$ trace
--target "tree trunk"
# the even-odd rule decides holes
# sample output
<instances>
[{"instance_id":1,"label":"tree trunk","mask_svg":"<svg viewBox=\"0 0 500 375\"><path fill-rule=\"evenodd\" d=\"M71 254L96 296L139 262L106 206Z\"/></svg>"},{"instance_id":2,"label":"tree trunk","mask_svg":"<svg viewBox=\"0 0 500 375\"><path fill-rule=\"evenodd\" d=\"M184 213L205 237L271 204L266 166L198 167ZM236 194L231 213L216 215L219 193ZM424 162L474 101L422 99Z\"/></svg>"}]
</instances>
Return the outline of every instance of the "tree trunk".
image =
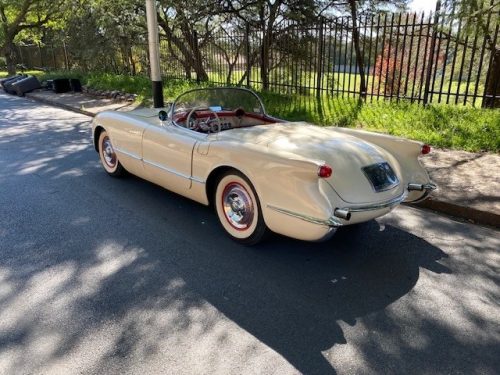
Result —
<instances>
[{"instance_id":1,"label":"tree trunk","mask_svg":"<svg viewBox=\"0 0 500 375\"><path fill-rule=\"evenodd\" d=\"M188 62L182 61L181 62L181 63L183 66L185 74L186 79L191 80L192 78L191 74L192 74L191 70L191 66Z\"/></svg>"},{"instance_id":2,"label":"tree trunk","mask_svg":"<svg viewBox=\"0 0 500 375\"><path fill-rule=\"evenodd\" d=\"M229 64L228 75L227 73L226 80L226 84L229 85L231 84L232 79L232 75L234 68L234 64Z\"/></svg>"},{"instance_id":3,"label":"tree trunk","mask_svg":"<svg viewBox=\"0 0 500 375\"><path fill-rule=\"evenodd\" d=\"M361 53L359 33L357 25L357 17L356 0L349 0L350 7L353 27L352 36L356 54L356 58L359 72L360 76L360 94L362 98L366 97L366 86L363 57Z\"/></svg>"},{"instance_id":4,"label":"tree trunk","mask_svg":"<svg viewBox=\"0 0 500 375\"><path fill-rule=\"evenodd\" d=\"M199 46L197 33L193 31L191 39L191 49L193 53L192 60L193 58L193 67L195 71L197 81L208 81L209 79L208 75L205 70L203 66L203 58Z\"/></svg>"},{"instance_id":5,"label":"tree trunk","mask_svg":"<svg viewBox=\"0 0 500 375\"><path fill-rule=\"evenodd\" d=\"M10 41L6 40L4 45L2 49L1 49L4 55L6 62L7 67L8 75L15 75L16 73L16 59L15 48L14 44Z\"/></svg>"},{"instance_id":6,"label":"tree trunk","mask_svg":"<svg viewBox=\"0 0 500 375\"><path fill-rule=\"evenodd\" d=\"M488 82L485 83L486 86L485 91L485 97L483 98L482 107L487 108L500 108L500 49L496 49L493 56L492 62L489 68L488 75Z\"/></svg>"},{"instance_id":7,"label":"tree trunk","mask_svg":"<svg viewBox=\"0 0 500 375\"><path fill-rule=\"evenodd\" d=\"M190 74L190 69L193 68L197 76L197 79L201 81L208 81L208 75L204 69L203 64L203 58L199 49L198 44L197 37L193 37L193 33L185 25L182 29L182 34L185 40L182 40L176 36L172 30L161 16L162 15L158 15L158 21L159 25L163 30L169 42L174 44L181 53L184 58L185 64L184 64L186 75ZM185 68L189 65L192 65L188 68ZM187 45L185 42L187 40Z\"/></svg>"},{"instance_id":8,"label":"tree trunk","mask_svg":"<svg viewBox=\"0 0 500 375\"><path fill-rule=\"evenodd\" d=\"M132 47L130 46L129 45L128 52L128 56L130 63L131 69L132 69L131 73L134 77L137 73L136 66L136 63L134 59Z\"/></svg>"}]
</instances>

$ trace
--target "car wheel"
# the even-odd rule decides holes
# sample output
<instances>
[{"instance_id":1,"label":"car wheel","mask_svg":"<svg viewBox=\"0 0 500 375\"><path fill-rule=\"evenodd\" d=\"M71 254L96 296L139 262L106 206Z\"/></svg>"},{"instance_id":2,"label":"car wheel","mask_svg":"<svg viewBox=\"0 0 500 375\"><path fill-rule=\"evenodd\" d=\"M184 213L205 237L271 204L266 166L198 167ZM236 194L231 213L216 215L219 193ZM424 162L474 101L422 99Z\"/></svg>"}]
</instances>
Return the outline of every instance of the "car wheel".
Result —
<instances>
[{"instance_id":1,"label":"car wheel","mask_svg":"<svg viewBox=\"0 0 500 375\"><path fill-rule=\"evenodd\" d=\"M99 153L101 162L104 168L109 175L116 177L122 176L125 172L124 168L119 161L110 139L106 131L103 130L100 134L99 139Z\"/></svg>"},{"instance_id":2,"label":"car wheel","mask_svg":"<svg viewBox=\"0 0 500 375\"><path fill-rule=\"evenodd\" d=\"M249 245L254 245L261 241L265 236L268 231L263 218L259 200L254 188L248 179L243 175L236 171L230 171L221 177L216 188L215 195L215 208L220 222L222 226L232 239L242 244Z\"/></svg>"}]
</instances>

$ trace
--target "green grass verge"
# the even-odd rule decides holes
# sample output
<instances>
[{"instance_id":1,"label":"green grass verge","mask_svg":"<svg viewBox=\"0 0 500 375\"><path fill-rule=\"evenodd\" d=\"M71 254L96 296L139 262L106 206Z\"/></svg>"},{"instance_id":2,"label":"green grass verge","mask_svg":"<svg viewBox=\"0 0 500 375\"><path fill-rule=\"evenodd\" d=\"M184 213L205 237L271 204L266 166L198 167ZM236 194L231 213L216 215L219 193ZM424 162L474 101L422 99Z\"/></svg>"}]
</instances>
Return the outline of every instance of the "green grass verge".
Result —
<instances>
[{"instance_id":1,"label":"green grass verge","mask_svg":"<svg viewBox=\"0 0 500 375\"><path fill-rule=\"evenodd\" d=\"M325 96L318 98L314 96L278 94L267 92L259 92L269 113L278 117L293 121L301 120L324 126L334 125L359 128L386 133L407 138L423 141L436 147L458 149L470 151L487 151L500 152L500 109L485 109L457 105L433 104L426 107L414 103L379 100L362 102L354 98L329 97ZM83 84L102 90L118 90L138 95L138 101L144 104L150 104L151 86L149 79L144 76L130 76L105 73L93 73L89 74L60 72L47 73L35 71L29 73L37 76L41 80L64 76L79 78ZM208 84L198 84L190 80L164 80L164 96L168 102L186 90L202 86L215 86ZM5 76L5 72L0 72L0 77Z\"/></svg>"}]
</instances>

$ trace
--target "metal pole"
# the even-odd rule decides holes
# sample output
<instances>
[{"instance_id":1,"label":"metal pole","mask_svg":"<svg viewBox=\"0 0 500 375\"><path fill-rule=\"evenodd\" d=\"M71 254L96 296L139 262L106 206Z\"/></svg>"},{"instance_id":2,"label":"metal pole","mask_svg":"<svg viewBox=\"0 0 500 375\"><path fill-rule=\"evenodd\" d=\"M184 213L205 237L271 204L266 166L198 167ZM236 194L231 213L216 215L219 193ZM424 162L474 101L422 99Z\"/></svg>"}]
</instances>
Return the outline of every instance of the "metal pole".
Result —
<instances>
[{"instance_id":1,"label":"metal pole","mask_svg":"<svg viewBox=\"0 0 500 375\"><path fill-rule=\"evenodd\" d=\"M316 71L317 69L316 83L316 96L319 98L321 94L322 87L323 71L323 65L324 61L323 60L324 48L323 44L324 34L324 21L321 16L319 21L318 40L317 60L317 64Z\"/></svg>"},{"instance_id":2,"label":"metal pole","mask_svg":"<svg viewBox=\"0 0 500 375\"><path fill-rule=\"evenodd\" d=\"M250 89L251 77L251 71L252 67L251 62L250 41L250 25L248 21L246 23L245 35L246 41L246 75L247 73L246 82L246 87Z\"/></svg>"},{"instance_id":3,"label":"metal pole","mask_svg":"<svg viewBox=\"0 0 500 375\"><path fill-rule=\"evenodd\" d=\"M151 80L152 82L153 98L154 108L160 108L164 106L163 94L159 60L160 53L159 52L159 44L158 29L156 7L155 0L146 0L146 12L148 32L148 38L150 61Z\"/></svg>"}]
</instances>

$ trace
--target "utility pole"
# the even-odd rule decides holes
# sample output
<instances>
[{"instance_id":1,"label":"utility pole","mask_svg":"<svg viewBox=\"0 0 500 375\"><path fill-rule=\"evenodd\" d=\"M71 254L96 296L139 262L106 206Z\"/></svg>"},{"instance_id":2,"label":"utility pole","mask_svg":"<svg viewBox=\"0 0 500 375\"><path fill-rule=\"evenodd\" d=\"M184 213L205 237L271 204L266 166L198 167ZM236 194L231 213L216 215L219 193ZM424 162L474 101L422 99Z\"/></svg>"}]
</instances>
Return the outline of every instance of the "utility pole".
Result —
<instances>
[{"instance_id":1,"label":"utility pole","mask_svg":"<svg viewBox=\"0 0 500 375\"><path fill-rule=\"evenodd\" d=\"M160 71L159 56L160 56L159 49L158 24L157 23L156 0L146 0L146 13L148 32L148 39L150 62L150 66L152 86L154 108L160 108L164 106L161 75Z\"/></svg>"}]
</instances>

